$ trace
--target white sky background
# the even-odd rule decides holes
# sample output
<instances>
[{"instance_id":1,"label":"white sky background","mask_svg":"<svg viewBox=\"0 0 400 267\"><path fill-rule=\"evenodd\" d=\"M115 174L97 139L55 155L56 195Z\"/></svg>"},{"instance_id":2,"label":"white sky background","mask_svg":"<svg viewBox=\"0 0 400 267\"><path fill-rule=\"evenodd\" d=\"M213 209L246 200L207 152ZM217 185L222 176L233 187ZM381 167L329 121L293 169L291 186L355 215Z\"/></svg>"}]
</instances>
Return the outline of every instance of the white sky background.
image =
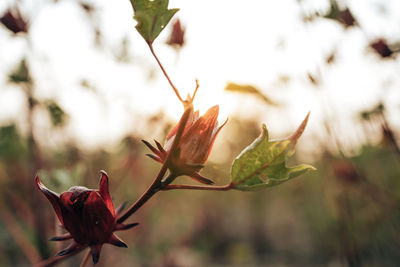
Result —
<instances>
[{"instance_id":1,"label":"white sky background","mask_svg":"<svg viewBox=\"0 0 400 267\"><path fill-rule=\"evenodd\" d=\"M203 114L211 105L220 104L220 120L239 114L245 118L252 118L266 123L273 137L279 137L295 129L310 110L311 114L309 126L305 133L304 142L312 141L313 136L323 134L323 109L334 121L343 134L349 134L349 139L357 143L357 133L349 131L358 112L363 109L370 108L381 100L385 102L391 124L400 129L400 69L399 60L381 60L366 48L373 39L383 37L391 41L400 40L400 1L348 0L347 4L362 27L352 28L345 31L341 25L331 20L318 19L312 23L302 24L301 15L326 10L330 2L321 0L303 1L302 7L294 0L268 1L205 0L201 1L170 0L169 8L181 8L177 15L186 29L186 44L179 55L164 43L171 29L166 29L154 43L155 50L183 97L194 90L196 77L201 83L195 104ZM35 0L23 5L23 12L32 18L31 35L32 50L28 51L26 41L21 37L13 38L4 28L0 26L0 126L12 120L23 121L24 97L21 91L6 83L7 76L13 65L17 65L22 55L27 54L33 69L36 85L35 95L40 99L55 98L70 116L66 136L82 143L83 147L92 148L98 145L112 145L128 132L143 134L146 116L164 109L170 117L178 119L182 111L181 107L151 55L145 43L136 31L132 8L128 0L110 1L106 0L90 1L100 10L93 15L98 19L104 39L102 49L94 46L94 34L87 17L73 0L61 0L56 4L43 0ZM272 98L285 103L285 108L273 108L250 96L228 93L223 90L227 81L254 85ZM117 63L114 58L125 35L128 39L131 63ZM313 87L306 78L309 71L321 78L322 83L320 88ZM327 67L323 63L324 59L333 49L337 50L336 63ZM87 79L99 94L80 86L81 79ZM291 80L284 87L277 82L280 75L290 76ZM38 121L38 132L45 137L47 123ZM1 0L0 11L4 10L14 0ZM149 81L149 70L154 67L155 79ZM63 136L47 141L55 142Z\"/></svg>"}]
</instances>

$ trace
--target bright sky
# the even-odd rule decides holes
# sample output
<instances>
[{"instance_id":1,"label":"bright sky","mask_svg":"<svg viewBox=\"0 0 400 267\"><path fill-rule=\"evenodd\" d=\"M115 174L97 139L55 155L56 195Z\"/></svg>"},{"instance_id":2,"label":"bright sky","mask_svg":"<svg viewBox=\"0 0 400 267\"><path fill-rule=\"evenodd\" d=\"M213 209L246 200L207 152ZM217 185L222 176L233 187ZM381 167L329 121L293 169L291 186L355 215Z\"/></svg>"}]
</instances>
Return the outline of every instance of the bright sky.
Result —
<instances>
[{"instance_id":1,"label":"bright sky","mask_svg":"<svg viewBox=\"0 0 400 267\"><path fill-rule=\"evenodd\" d=\"M368 42L380 36L392 41L400 37L400 1L347 0L347 3L362 27L346 30L336 22L320 19L306 25L301 22L301 16L317 10L323 12L330 3L322 0L304 1L301 6L294 0L268 1L263 0L239 1L235 0L201 1L170 0L170 8L181 8L176 16L186 28L186 45L179 54L165 44L170 28L165 29L153 46L183 97L194 89L196 77L200 82L200 89L195 103L202 113L212 105L220 104L221 122L227 117L239 114L245 118L253 118L266 123L276 137L294 130L308 112L312 112L309 127L304 136L310 138L322 130L323 109L338 122L341 130L351 127L357 112L364 108L370 108L382 99L387 105L388 114L394 126L400 128L399 110L400 102L398 73L400 69L399 60L379 61L377 56L366 49ZM110 1L104 0L92 1L99 10L94 16L99 22L104 37L102 49L94 47L94 34L88 18L73 0L63 0L56 4L43 0L25 3L23 11L31 17L31 50L27 49L27 45L22 37L14 38L0 26L0 73L9 73L10 66L18 64L21 55L27 54L32 64L36 83L36 96L40 98L55 98L70 116L68 135L89 148L101 144L111 145L127 132L142 134L143 118L164 109L170 117L178 119L182 109L141 37L134 28L133 12L128 0ZM24 107L23 94L6 83L7 75L0 75L0 125L10 120L22 120L21 111ZM271 98L285 103L285 109L271 108L253 97L223 92L227 81L257 86ZM129 40L131 64L116 62L114 59L124 36ZM322 78L321 87L317 89L310 84L305 75L310 72ZM324 59L333 49L337 50L337 62L327 68L323 63ZM81 79L87 79L100 95L80 86ZM283 86L277 82L281 75L292 77L290 82ZM3 0L0 4L0 11L4 10L13 0ZM148 81L149 74L154 75L155 79ZM40 122L43 126L46 135L46 123ZM155 72L148 72L153 66Z\"/></svg>"}]
</instances>

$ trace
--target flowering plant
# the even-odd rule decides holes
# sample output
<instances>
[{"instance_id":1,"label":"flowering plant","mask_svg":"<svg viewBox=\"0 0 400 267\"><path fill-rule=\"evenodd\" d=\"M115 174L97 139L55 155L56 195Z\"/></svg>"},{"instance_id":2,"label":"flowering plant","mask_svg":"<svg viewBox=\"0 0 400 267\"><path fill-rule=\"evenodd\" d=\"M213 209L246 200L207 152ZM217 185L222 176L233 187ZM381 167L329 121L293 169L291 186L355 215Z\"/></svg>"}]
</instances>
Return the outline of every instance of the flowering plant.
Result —
<instances>
[{"instance_id":1,"label":"flowering plant","mask_svg":"<svg viewBox=\"0 0 400 267\"><path fill-rule=\"evenodd\" d=\"M126 244L117 237L113 232L131 228L138 223L124 224L124 222L158 192L167 190L184 189L224 191L234 189L243 191L260 189L277 185L315 168L309 165L304 164L292 167L286 167L287 160L294 152L295 145L305 128L308 120L308 115L291 137L281 140L269 140L267 128L263 126L261 135L250 145L241 152L233 162L230 183L222 186L214 185L212 180L203 176L199 172L204 166L209 156L215 140L219 132L226 123L218 124L219 105L213 106L204 115L200 116L198 111L194 111L193 101L198 88L198 83L193 95L184 100L180 95L157 56L153 48L153 42L178 10L174 9L168 9L168 0L130 0L138 23L136 28L146 42L151 52L178 99L183 104L184 110L180 120L167 136L164 146L155 140L156 147L146 141L142 141L154 153L147 155L162 164L157 176L140 198L135 202L122 214L122 208L115 211L108 187L108 175L102 170L99 191L80 186L75 186L60 195L46 188L40 181L39 176L35 177L37 188L45 195L50 202L60 222L68 232L65 236L52 238L56 241L73 239L73 243L50 260L37 264L41 266L50 265L89 246L94 264L98 263L101 247L106 243L125 248ZM186 175L205 185L172 184L177 176Z\"/></svg>"}]
</instances>

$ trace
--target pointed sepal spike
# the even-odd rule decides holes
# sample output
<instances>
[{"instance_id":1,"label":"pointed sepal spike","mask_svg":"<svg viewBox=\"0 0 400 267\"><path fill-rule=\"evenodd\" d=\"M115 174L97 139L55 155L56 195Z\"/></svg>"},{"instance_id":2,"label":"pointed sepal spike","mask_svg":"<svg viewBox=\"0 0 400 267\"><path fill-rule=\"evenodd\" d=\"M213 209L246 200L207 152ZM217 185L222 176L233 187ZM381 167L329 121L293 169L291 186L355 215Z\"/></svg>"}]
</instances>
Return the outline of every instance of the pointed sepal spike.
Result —
<instances>
[{"instance_id":1,"label":"pointed sepal spike","mask_svg":"<svg viewBox=\"0 0 400 267\"><path fill-rule=\"evenodd\" d=\"M158 150L163 154L161 155L166 155L167 152L166 152L161 144L156 140L153 141L156 143Z\"/></svg>"},{"instance_id":2,"label":"pointed sepal spike","mask_svg":"<svg viewBox=\"0 0 400 267\"><path fill-rule=\"evenodd\" d=\"M61 251L56 254L56 256L64 256L72 253L76 251L80 246L77 243L73 242L75 243L71 243L68 247Z\"/></svg>"},{"instance_id":3,"label":"pointed sepal spike","mask_svg":"<svg viewBox=\"0 0 400 267\"><path fill-rule=\"evenodd\" d=\"M107 243L111 244L118 247L127 247L127 246L119 237L114 234L112 234L108 242Z\"/></svg>"},{"instance_id":4,"label":"pointed sepal spike","mask_svg":"<svg viewBox=\"0 0 400 267\"><path fill-rule=\"evenodd\" d=\"M158 156L160 156L160 151L158 150L152 145L147 141L145 140L141 140L152 152Z\"/></svg>"},{"instance_id":5,"label":"pointed sepal spike","mask_svg":"<svg viewBox=\"0 0 400 267\"><path fill-rule=\"evenodd\" d=\"M56 256L63 256L69 254L70 252L70 251L66 249L64 250L63 250L57 253Z\"/></svg>"},{"instance_id":6,"label":"pointed sepal spike","mask_svg":"<svg viewBox=\"0 0 400 267\"><path fill-rule=\"evenodd\" d=\"M122 224L118 224L116 227L115 231L119 231L126 230L130 229L140 224L138 223L124 224L120 223Z\"/></svg>"},{"instance_id":7,"label":"pointed sepal spike","mask_svg":"<svg viewBox=\"0 0 400 267\"><path fill-rule=\"evenodd\" d=\"M68 234L65 234L61 236L56 236L49 239L49 241L62 241L67 240L72 238L71 234L67 233Z\"/></svg>"},{"instance_id":8,"label":"pointed sepal spike","mask_svg":"<svg viewBox=\"0 0 400 267\"><path fill-rule=\"evenodd\" d=\"M101 249L102 247L102 243L101 245L97 245L93 246L90 247L92 259L93 260L93 264L96 265L98 263L100 256Z\"/></svg>"},{"instance_id":9,"label":"pointed sepal spike","mask_svg":"<svg viewBox=\"0 0 400 267\"><path fill-rule=\"evenodd\" d=\"M195 174L190 175L190 177L201 183L209 185L211 185L215 183L211 180L203 176L198 173L193 173Z\"/></svg>"},{"instance_id":10,"label":"pointed sepal spike","mask_svg":"<svg viewBox=\"0 0 400 267\"><path fill-rule=\"evenodd\" d=\"M158 162L163 163L163 161L158 157L152 154L145 154L145 155L154 160Z\"/></svg>"}]
</instances>

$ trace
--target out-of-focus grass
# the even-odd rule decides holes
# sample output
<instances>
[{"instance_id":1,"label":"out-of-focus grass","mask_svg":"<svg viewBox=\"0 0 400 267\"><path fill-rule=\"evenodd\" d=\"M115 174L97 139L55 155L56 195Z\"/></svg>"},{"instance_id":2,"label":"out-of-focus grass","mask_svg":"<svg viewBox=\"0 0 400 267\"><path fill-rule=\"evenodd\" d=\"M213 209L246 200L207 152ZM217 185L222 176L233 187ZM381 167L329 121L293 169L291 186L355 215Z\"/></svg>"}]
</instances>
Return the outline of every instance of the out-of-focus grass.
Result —
<instances>
[{"instance_id":1,"label":"out-of-focus grass","mask_svg":"<svg viewBox=\"0 0 400 267\"><path fill-rule=\"evenodd\" d=\"M114 263L123 266L264 266L287 265L293 266L346 265L395 266L399 259L399 241L400 215L398 207L400 195L398 156L389 143L383 142L379 145L364 147L359 155L349 158L336 156L327 152L314 163L318 170L280 186L259 192L240 192L174 191L160 192L128 220L141 223L138 227L120 234L129 246L127 250L105 246L99 266L109 266ZM27 140L9 127L2 127L2 147L13 150L1 155L1 195L8 212L2 212L0 242L1 266L28 266L28 255L33 253L47 258L67 244L59 245L44 240L62 231L55 223L55 215L50 205L33 186L33 178L31 153L25 152L29 145ZM144 156L145 148L136 137L126 137L115 151L108 152L101 150L87 153L72 145L55 151L41 151L44 164L40 173L46 184L55 191L61 192L76 184L81 184L91 188L97 188L99 170L104 169L109 173L111 192L116 206L126 201L130 204L135 201L151 182L160 166ZM246 125L247 133L243 133L235 142L229 143L231 154L226 161L218 164L210 162L204 170L204 175L214 178L219 185L228 182L230 164L235 154L257 134L258 128L251 122ZM62 266L75 266L79 261L79 255L65 262ZM4 216L11 216L17 223L15 231L9 231L13 226ZM177 182L192 182L182 176ZM32 245L20 247L23 243ZM231 123L238 123L233 119Z\"/></svg>"}]
</instances>

